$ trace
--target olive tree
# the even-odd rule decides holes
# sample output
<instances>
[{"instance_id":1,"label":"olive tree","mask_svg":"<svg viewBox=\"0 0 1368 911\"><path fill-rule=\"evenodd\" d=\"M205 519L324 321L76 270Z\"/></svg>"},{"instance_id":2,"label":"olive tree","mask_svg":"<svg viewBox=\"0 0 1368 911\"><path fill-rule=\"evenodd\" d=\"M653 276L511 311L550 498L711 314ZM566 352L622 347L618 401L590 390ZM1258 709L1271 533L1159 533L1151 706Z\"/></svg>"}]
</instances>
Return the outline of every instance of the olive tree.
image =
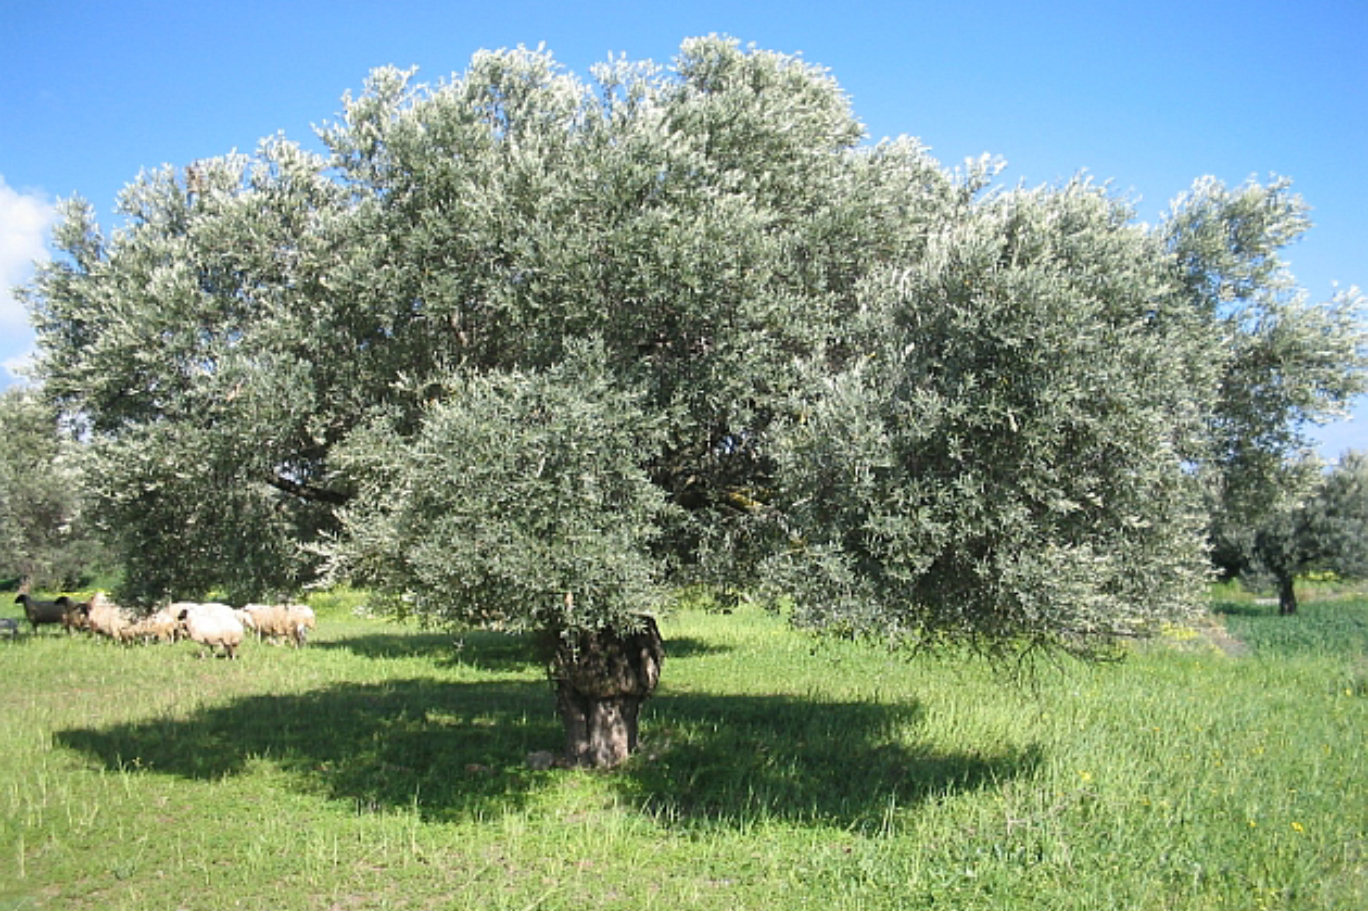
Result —
<instances>
[{"instance_id":1,"label":"olive tree","mask_svg":"<svg viewBox=\"0 0 1368 911\"><path fill-rule=\"evenodd\" d=\"M103 554L90 528L80 489L80 469L77 446L61 425L58 413L29 388L13 387L0 392L0 576L15 577L26 592L29 587L73 587L83 575L100 568Z\"/></svg>"},{"instance_id":2,"label":"olive tree","mask_svg":"<svg viewBox=\"0 0 1368 911\"><path fill-rule=\"evenodd\" d=\"M1186 319L1221 342L1208 364L1216 373L1215 397L1205 415L1206 446L1199 463L1207 483L1213 542L1228 568L1238 570L1254 529L1292 510L1307 496L1320 477L1308 428L1346 414L1355 397L1368 389L1368 334L1363 297L1357 288L1345 289L1326 302L1314 302L1291 274L1281 254L1310 228L1309 207L1284 177L1262 184L1252 179L1233 189L1212 178L1203 178L1174 203L1159 232L1172 255L1179 299L1186 303Z\"/></svg>"},{"instance_id":3,"label":"olive tree","mask_svg":"<svg viewBox=\"0 0 1368 911\"><path fill-rule=\"evenodd\" d=\"M215 586L246 595L293 589L328 572L365 581L400 609L447 622L544 631L571 757L611 765L632 748L637 710L660 673L659 637L646 612L668 586L697 580L794 595L798 621L827 630L879 631L924 643L962 637L989 646L1052 645L1090 654L1190 609L1204 551L1195 469L1209 461L1221 384L1242 350L1199 295L1206 272L1234 271L1199 217L1148 230L1124 203L1087 184L994 193L989 165L947 171L911 139L862 146L863 131L835 80L808 62L714 37L685 41L671 69L614 59L580 80L542 51L479 52L464 73L429 86L394 68L377 70L320 135L324 156L276 136L254 153L145 172L121 197L125 224L106 239L85 204L70 201L56 235L61 252L29 286L47 392L87 428L95 487L141 598Z\"/></svg>"},{"instance_id":4,"label":"olive tree","mask_svg":"<svg viewBox=\"0 0 1368 911\"><path fill-rule=\"evenodd\" d=\"M1077 181L1061 188L995 194L953 211L930 232L924 255L870 275L850 351L839 370L818 364L811 393L783 428L780 514L789 538L773 564L783 588L799 592L797 614L802 623L924 643L967 641L995 650L1043 645L1096 655L1120 638L1144 635L1161 621L1182 618L1193 610L1205 570L1203 511L1184 458L1200 444L1202 389L1186 385L1190 364L1212 355L1212 340L1170 326L1166 261L1157 239L1133 223L1130 207L1099 189Z\"/></svg>"},{"instance_id":5,"label":"olive tree","mask_svg":"<svg viewBox=\"0 0 1368 911\"><path fill-rule=\"evenodd\" d=\"M559 369L580 339L595 338L612 384L658 427L633 450L635 464L669 505L648 537L653 579L722 578L754 563L761 522L750 508L774 470L765 435L798 380L797 361L830 338L854 307L865 266L916 245L907 224L925 222L957 191L915 142L857 150L861 129L832 78L794 57L741 50L733 41L687 41L673 71L619 61L598 68L589 84L565 73L544 53L521 50L476 55L467 73L435 86L413 85L411 73L380 69L321 136L331 154L321 158L277 137L255 153L146 172L121 197L126 224L107 240L81 202L68 203L57 241L65 253L40 272L30 291L48 392L88 423L97 488L138 596L149 601L218 584L245 595L296 587L318 570L321 554L400 594L422 582L394 551L361 547L377 476L398 491L405 475L358 460L359 443L386 427L389 440L412 445L455 426L434 400L456 409L484 377L541 377ZM642 627L638 594L552 616L526 583L450 596L485 603L463 619L519 615L568 642L559 678L582 680L565 662L596 653L577 634L628 647ZM607 586L605 564L581 560L581 576L560 575L554 587L564 606ZM544 491L512 502L510 509L545 509ZM520 528L541 519L501 513ZM435 534L439 523L422 523L413 534ZM599 469L617 477L623 467L608 460Z\"/></svg>"},{"instance_id":6,"label":"olive tree","mask_svg":"<svg viewBox=\"0 0 1368 911\"><path fill-rule=\"evenodd\" d=\"M1327 472L1316 459L1307 459L1301 470L1316 476L1313 488L1301 501L1287 504L1270 514L1250 533L1247 558L1251 576L1271 578L1278 592L1280 615L1296 614L1298 607L1295 586L1296 576L1310 571L1328 571L1347 578L1368 578L1368 455L1351 449Z\"/></svg>"},{"instance_id":7,"label":"olive tree","mask_svg":"<svg viewBox=\"0 0 1368 911\"><path fill-rule=\"evenodd\" d=\"M473 452L469 436L460 436L452 415L528 452L480 449L493 474L462 469L464 495L483 506L426 500L412 508L428 518L447 512L468 518L405 523L446 566L444 586L421 595L427 580L385 540L406 540L403 551L421 549L409 536L362 534L358 529L389 528L363 509L345 511L346 529L335 551L342 569L369 564L415 611L462 621L518 622L555 633L558 694L568 754L595 764L617 763L635 741L636 704L652 687L659 667L652 628L641 619L642 589L617 589L609 563L588 559L596 528L616 567L650 557L655 582L703 578L737 583L765 541L763 518L750 507L772 484L771 426L801 379L795 365L840 331L866 266L916 245L907 230L955 195L951 182L913 143L855 152L860 131L835 83L814 67L778 54L743 53L731 41L686 42L674 75L622 63L599 68L589 86L559 72L547 56L522 51L477 57L465 78L433 88L410 88L408 75L392 70L377 72L365 95L347 105L346 122L324 133L359 198L358 216L367 235L388 238L367 273L394 282L384 295L410 303L424 341L404 373L416 373L416 388L444 403L418 414L401 401L387 421L391 439L453 452ZM551 459L499 414L471 414L469 376L574 378L562 367L577 338L592 337L601 352L604 373L658 429L628 446L628 430L595 429L593 414L557 426L584 439L549 444L594 460L582 465ZM559 503L566 486L609 492L640 473L664 506L649 514L590 502ZM513 548L459 547L450 538L507 523ZM404 472L387 471L372 503L409 488ZM575 408L519 398L538 414ZM526 489L512 481L535 463ZM539 529L544 543L532 548L527 529Z\"/></svg>"}]
</instances>

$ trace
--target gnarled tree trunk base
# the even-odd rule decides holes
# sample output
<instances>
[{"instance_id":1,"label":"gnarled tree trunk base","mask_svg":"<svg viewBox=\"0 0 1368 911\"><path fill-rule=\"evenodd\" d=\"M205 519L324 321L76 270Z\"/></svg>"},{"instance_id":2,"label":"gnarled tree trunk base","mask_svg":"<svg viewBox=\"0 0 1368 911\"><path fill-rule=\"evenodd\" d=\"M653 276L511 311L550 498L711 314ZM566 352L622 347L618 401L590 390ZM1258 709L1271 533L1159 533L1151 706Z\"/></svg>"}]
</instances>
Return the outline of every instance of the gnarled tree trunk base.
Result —
<instances>
[{"instance_id":1,"label":"gnarled tree trunk base","mask_svg":"<svg viewBox=\"0 0 1368 911\"><path fill-rule=\"evenodd\" d=\"M658 683L664 648L655 620L644 616L639 631L623 634L606 629L559 638L552 666L552 676L556 686L557 709L566 730L565 755L572 764L608 769L625 761L637 747L639 710Z\"/></svg>"}]
</instances>

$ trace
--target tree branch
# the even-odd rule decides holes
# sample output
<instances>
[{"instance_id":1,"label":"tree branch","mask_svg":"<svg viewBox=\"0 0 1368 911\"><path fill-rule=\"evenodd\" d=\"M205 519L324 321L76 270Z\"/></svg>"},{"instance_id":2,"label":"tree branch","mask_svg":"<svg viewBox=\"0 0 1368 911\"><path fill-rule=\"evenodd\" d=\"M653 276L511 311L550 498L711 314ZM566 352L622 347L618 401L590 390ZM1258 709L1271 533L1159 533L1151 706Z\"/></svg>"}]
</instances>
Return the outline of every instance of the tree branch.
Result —
<instances>
[{"instance_id":1,"label":"tree branch","mask_svg":"<svg viewBox=\"0 0 1368 911\"><path fill-rule=\"evenodd\" d=\"M307 501L325 503L333 505L344 505L352 498L349 494L305 484L275 475L270 475L265 478L267 483L283 492Z\"/></svg>"}]
</instances>

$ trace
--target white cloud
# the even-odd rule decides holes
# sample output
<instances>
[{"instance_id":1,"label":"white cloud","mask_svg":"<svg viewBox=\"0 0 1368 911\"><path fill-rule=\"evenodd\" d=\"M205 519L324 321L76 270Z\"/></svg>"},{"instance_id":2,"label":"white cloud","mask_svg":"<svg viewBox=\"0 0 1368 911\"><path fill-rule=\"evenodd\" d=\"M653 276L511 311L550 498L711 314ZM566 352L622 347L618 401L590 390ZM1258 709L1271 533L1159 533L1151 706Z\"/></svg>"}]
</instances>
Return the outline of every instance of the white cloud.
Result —
<instances>
[{"instance_id":1,"label":"white cloud","mask_svg":"<svg viewBox=\"0 0 1368 911\"><path fill-rule=\"evenodd\" d=\"M38 194L21 193L9 187L0 174L0 366L12 376L0 375L0 386L7 385L15 379L14 372L31 354L33 339L26 309L14 294L14 288L31 278L34 262L48 259L46 233L56 219L56 209L46 198Z\"/></svg>"}]
</instances>

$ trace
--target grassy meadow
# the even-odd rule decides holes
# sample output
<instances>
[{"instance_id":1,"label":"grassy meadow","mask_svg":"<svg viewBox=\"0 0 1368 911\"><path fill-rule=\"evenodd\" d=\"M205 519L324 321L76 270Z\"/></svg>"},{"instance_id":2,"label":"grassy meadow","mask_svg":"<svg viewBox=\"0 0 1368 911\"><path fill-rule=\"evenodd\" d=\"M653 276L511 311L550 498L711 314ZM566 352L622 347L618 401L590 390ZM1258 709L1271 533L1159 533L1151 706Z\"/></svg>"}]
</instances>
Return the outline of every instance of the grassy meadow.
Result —
<instances>
[{"instance_id":1,"label":"grassy meadow","mask_svg":"<svg viewBox=\"0 0 1368 911\"><path fill-rule=\"evenodd\" d=\"M1293 619L1249 599L1218 594L1210 624L1137 648L1121 664L1047 666L1024 683L968 657L905 658L849 643L818 643L757 609L721 615L683 609L663 619L668 655L659 692L644 708L641 754L614 773L528 768L526 754L561 744L550 691L526 639L484 632L458 636L363 616L355 594L315 596L321 625L306 650L249 643L238 661L199 659L193 644L126 647L49 630L0 644L0 909L769 909L996 908L1009 909L1356 909L1368 907L1368 597L1310 600Z\"/></svg>"}]
</instances>

